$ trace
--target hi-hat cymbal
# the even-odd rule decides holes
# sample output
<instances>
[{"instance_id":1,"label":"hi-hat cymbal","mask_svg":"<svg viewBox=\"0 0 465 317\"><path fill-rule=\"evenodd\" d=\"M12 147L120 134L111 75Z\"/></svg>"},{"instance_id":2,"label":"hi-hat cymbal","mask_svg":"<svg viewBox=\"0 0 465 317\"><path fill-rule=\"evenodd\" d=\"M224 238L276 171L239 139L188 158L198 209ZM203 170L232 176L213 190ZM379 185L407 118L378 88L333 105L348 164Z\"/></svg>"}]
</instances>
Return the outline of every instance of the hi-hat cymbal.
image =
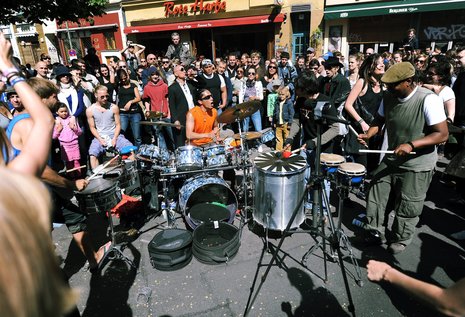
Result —
<instances>
[{"instance_id":1,"label":"hi-hat cymbal","mask_svg":"<svg viewBox=\"0 0 465 317\"><path fill-rule=\"evenodd\" d=\"M243 132L242 134L242 138L243 138L247 140L252 140L260 138L262 134L259 132L251 131L253 132ZM233 135L233 138L237 140L240 140L241 138L241 134L237 133Z\"/></svg>"},{"instance_id":2,"label":"hi-hat cymbal","mask_svg":"<svg viewBox=\"0 0 465 317\"><path fill-rule=\"evenodd\" d=\"M141 126L142 125L158 126L162 126L179 127L183 127L183 125L178 125L176 124L163 121L140 121Z\"/></svg>"},{"instance_id":3,"label":"hi-hat cymbal","mask_svg":"<svg viewBox=\"0 0 465 317\"><path fill-rule=\"evenodd\" d=\"M237 120L237 119L241 120L251 115L257 111L261 107L261 102L257 100L253 100L239 104L233 107L228 108L221 113L217 120L220 123L231 123Z\"/></svg>"}]
</instances>

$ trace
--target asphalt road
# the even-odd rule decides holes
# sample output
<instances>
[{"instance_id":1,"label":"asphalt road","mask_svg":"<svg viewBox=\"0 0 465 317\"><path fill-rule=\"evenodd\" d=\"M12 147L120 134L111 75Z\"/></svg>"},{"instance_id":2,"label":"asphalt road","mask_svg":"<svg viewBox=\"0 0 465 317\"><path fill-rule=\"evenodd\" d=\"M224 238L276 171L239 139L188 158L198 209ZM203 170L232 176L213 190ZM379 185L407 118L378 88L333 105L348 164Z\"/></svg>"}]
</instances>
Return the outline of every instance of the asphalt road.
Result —
<instances>
[{"instance_id":1,"label":"asphalt road","mask_svg":"<svg viewBox=\"0 0 465 317\"><path fill-rule=\"evenodd\" d=\"M321 238L305 233L295 233L285 238L276 264L272 266L262 285L262 277L272 257L271 252L279 241L276 233L270 235L268 248L261 228L251 223L243 227L240 248L237 255L224 264L210 265L201 263L194 258L186 267L172 272L160 271L153 268L150 263L147 246L150 241L166 225L162 216L146 219L135 215L133 226L139 228L139 233L123 252L133 261L137 269L129 269L125 263L118 260L110 261L99 274L92 274L85 270L85 260L71 240L71 235L64 226L54 229L53 236L57 252L63 259L62 267L69 278L70 285L81 292L77 306L82 316L140 317L155 316L243 316L250 297L257 296L248 316L351 316L349 297L343 282L341 266L337 262L327 261L327 279L325 282L325 263L321 247L308 256L306 262L302 263L302 257L316 242L322 242ZM354 267L349 256L344 258L344 265L347 271L349 288L356 316L439 316L434 311L389 285L372 283L367 280L365 265L370 258L386 261L415 277L446 287L465 276L464 266L465 262L464 242L451 240L450 234L465 229L464 207L450 203L455 191L441 183L443 162L438 162L439 167L429 191L413 243L403 253L393 256L386 251L386 246L365 248L352 247L354 257L360 266L362 283L356 283ZM364 202L351 194L351 201L345 209L342 221L344 231L350 238L356 229L352 224L352 219L364 211ZM96 244L101 245L109 239L105 238L107 221L99 214L90 216L89 225ZM180 214L175 222L179 228L186 228ZM143 298L144 289L151 293L148 298ZM332 204L337 204L336 195L332 193ZM118 230L126 231L129 227L117 226ZM237 218L234 223L238 227L241 223ZM348 254L347 250L342 250L344 255Z\"/></svg>"}]
</instances>

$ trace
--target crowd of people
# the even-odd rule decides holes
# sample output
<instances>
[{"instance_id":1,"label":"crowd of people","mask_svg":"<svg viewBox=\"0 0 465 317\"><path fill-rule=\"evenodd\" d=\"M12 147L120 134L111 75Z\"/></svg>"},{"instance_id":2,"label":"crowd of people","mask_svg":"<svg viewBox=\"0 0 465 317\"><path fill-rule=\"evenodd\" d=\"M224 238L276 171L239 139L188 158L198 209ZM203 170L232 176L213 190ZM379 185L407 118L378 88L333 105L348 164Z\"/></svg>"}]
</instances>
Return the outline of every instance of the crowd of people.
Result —
<instances>
[{"instance_id":1,"label":"crowd of people","mask_svg":"<svg viewBox=\"0 0 465 317\"><path fill-rule=\"evenodd\" d=\"M273 129L275 133L275 150L301 148L311 170L314 166L318 134L320 124L322 152L341 154L345 159L365 165L370 183L366 198L367 219L361 236L363 243L380 245L388 242L388 251L394 254L404 251L412 240L439 154L450 158L459 155L464 146L462 130L465 126L465 48L458 48L444 53L419 49L412 37L401 50L379 54L368 48L365 54L353 51L347 59L336 51L317 56L314 48L308 48L305 55L291 61L289 53L281 52L274 58L267 60L257 51L242 54L232 53L211 60L202 56L194 57L176 33L172 33L172 43L163 55L146 54L144 46L130 42L121 53L122 58L111 56L107 64L100 61L94 49L89 49L85 58L72 60L69 65L52 64L49 56L43 54L33 70L25 68L17 69L11 61L9 42L0 33L0 70L4 78L0 85L0 91L6 90L0 110L2 161L11 171L0 171L2 182L12 181L7 187L15 192L2 191L2 212L17 218L18 226L9 229L28 232L32 239L24 239L27 250L37 249L41 254L34 257L42 262L37 280L20 282L31 287L30 311L22 311L16 294L1 299L10 316L38 316L41 310L43 316L55 316L70 307L73 297L65 282L60 279L51 241L47 236L50 220L49 208L62 215L78 246L88 259L90 270L94 272L109 246L109 242L98 248L93 245L86 228L86 217L69 198L69 193L83 190L89 183L84 177L100 164L99 159L105 151L121 151L126 147L155 143L171 152L185 144L201 145L222 142L221 129L239 129L234 125L220 125L217 118L229 108L250 101L259 101L262 107L240 123L243 131ZM431 288L425 284L415 284L390 267L371 262L369 266L369 278L375 281L388 280L416 293L426 301L429 295L418 290ZM360 154L361 147L392 150L393 154L382 157ZM463 179L452 173L450 181L456 183L459 195L465 198ZM384 215L387 208L395 210L393 227L387 230ZM140 123L154 118L173 125L145 126ZM23 260L19 273L30 274L32 261ZM352 123L348 133L341 123L330 118L343 118ZM442 310L446 312L464 311L459 299L457 306ZM13 244L5 248L9 253L22 251ZM2 233L2 243L9 243L6 228ZM457 133L448 135L448 125L456 127ZM57 171L75 170L64 178ZM20 198L11 206L6 204L16 195ZM317 116L316 109L321 109L326 120ZM454 293L464 287L460 284L450 290ZM52 308L49 303L52 297L57 304ZM30 219L41 220L38 227L37 222L29 224ZM44 287L42 283L53 283L53 287ZM31 201L41 208L30 208ZM49 195L43 194L47 187Z\"/></svg>"}]
</instances>

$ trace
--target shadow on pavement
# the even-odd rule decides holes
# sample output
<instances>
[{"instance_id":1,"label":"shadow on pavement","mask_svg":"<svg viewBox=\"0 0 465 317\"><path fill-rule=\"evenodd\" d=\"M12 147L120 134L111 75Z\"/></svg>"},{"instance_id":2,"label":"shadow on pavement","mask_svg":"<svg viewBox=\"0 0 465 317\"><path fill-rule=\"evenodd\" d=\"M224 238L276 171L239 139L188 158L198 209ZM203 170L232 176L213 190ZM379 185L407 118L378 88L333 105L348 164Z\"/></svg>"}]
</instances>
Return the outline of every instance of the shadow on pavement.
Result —
<instances>
[{"instance_id":1,"label":"shadow on pavement","mask_svg":"<svg viewBox=\"0 0 465 317\"><path fill-rule=\"evenodd\" d=\"M300 269L296 268L290 268L286 270L288 278L292 286L293 286L301 293L301 298L299 306L292 313L292 307L290 302L281 302L282 311L289 317L318 316L349 316L348 312L343 309L337 300L335 296L326 289L322 287L315 287L314 283L309 275Z\"/></svg>"}]
</instances>

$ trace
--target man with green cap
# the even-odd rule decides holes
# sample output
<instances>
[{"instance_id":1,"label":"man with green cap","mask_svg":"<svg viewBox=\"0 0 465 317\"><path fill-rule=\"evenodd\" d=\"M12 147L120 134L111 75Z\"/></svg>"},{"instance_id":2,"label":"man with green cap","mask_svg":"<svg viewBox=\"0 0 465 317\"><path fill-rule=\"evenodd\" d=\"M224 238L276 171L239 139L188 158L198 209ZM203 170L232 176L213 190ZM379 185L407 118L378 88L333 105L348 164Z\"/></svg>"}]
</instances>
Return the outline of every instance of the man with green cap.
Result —
<instances>
[{"instance_id":1,"label":"man with green cap","mask_svg":"<svg viewBox=\"0 0 465 317\"><path fill-rule=\"evenodd\" d=\"M372 244L381 244L386 242L383 232L384 215L390 192L394 190L394 200L395 218L391 229L392 235L388 249L393 254L402 252L411 241L423 207L424 200L432 178L437 159L436 145L446 141L448 137L448 132L444 110L441 99L437 95L426 89L417 85L414 66L408 62L403 62L394 65L388 69L381 79L388 89L384 94L377 116L366 133L359 135L359 141L363 143L378 132L381 127L385 124L388 141L388 149L395 153L385 155L370 184L366 208L368 222L365 233L365 242Z\"/></svg>"}]
</instances>

